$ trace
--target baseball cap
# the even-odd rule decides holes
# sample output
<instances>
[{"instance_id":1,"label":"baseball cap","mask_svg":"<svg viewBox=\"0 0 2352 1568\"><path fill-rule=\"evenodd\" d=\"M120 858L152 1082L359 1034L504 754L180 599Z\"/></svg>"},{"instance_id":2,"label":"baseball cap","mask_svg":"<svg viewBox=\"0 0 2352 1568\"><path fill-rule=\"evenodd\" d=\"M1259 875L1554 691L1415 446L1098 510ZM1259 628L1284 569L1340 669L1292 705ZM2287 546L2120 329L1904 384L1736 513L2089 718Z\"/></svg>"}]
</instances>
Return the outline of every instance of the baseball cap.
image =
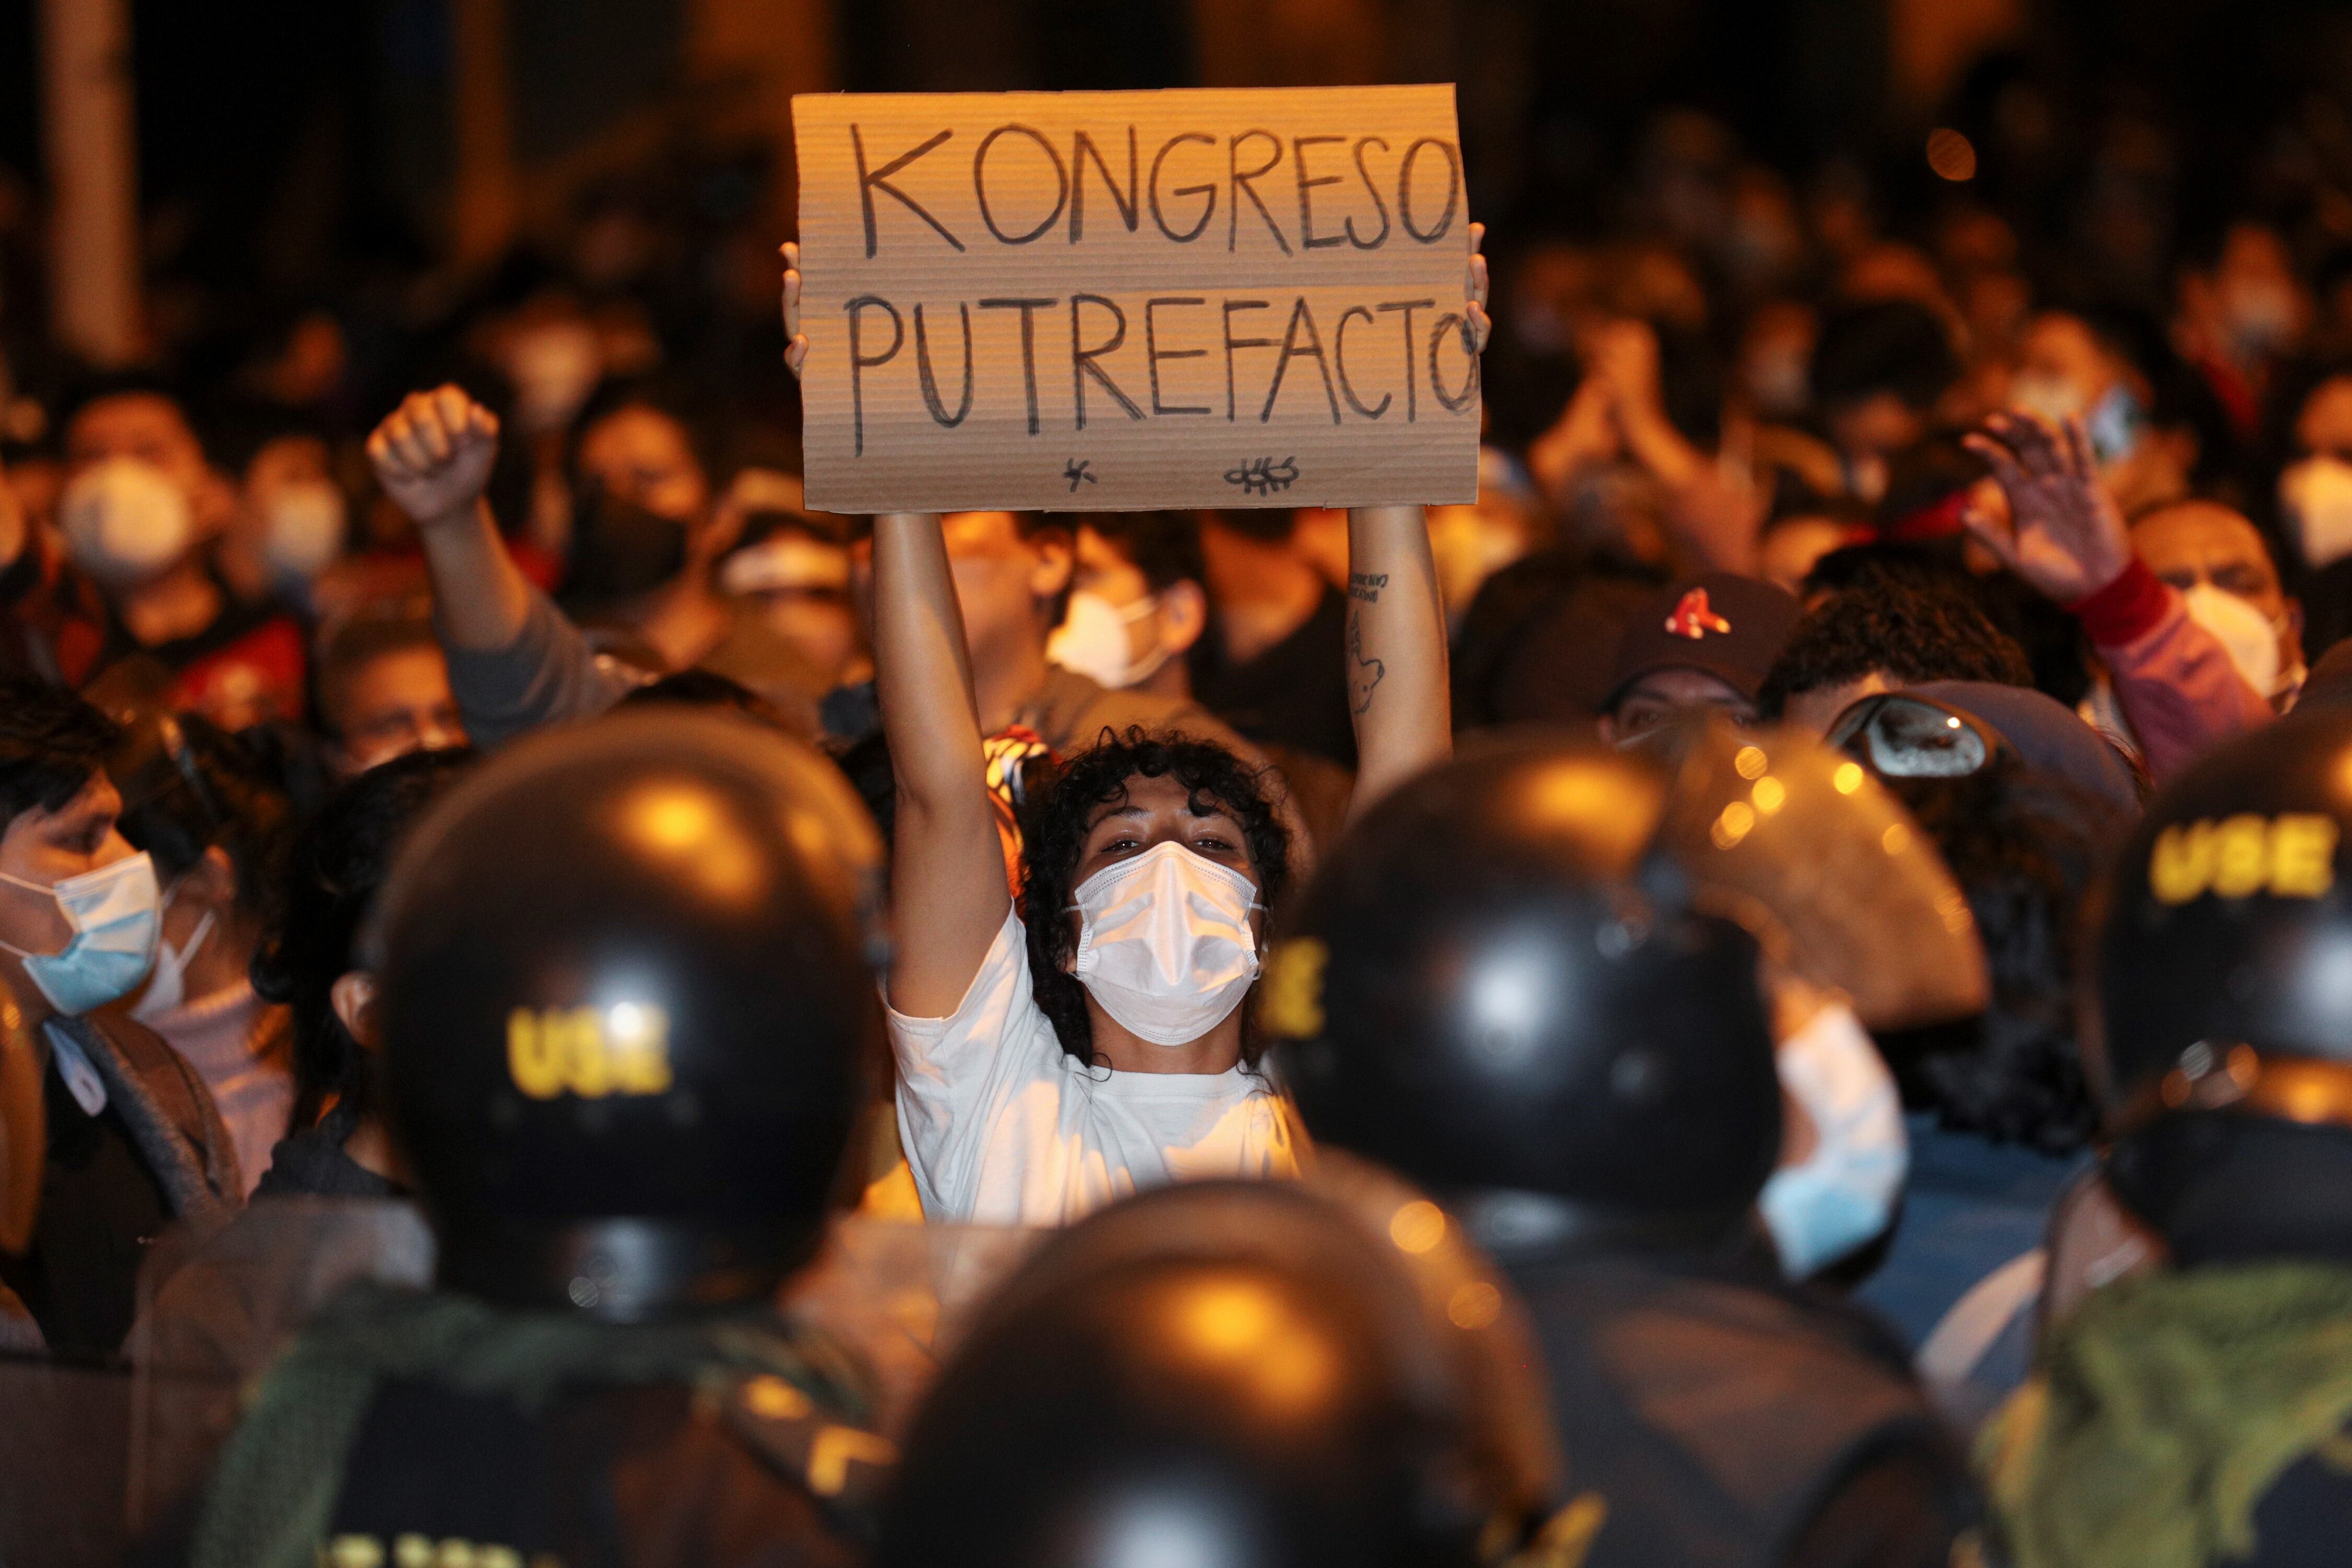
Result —
<instances>
[{"instance_id":1,"label":"baseball cap","mask_svg":"<svg viewBox=\"0 0 2352 1568\"><path fill-rule=\"evenodd\" d=\"M1715 572L1678 580L1635 612L1621 637L1606 710L1614 707L1629 687L1648 675L1667 669L1691 669L1715 676L1752 701L1770 667L1789 639L1802 612L1798 599L1775 584L1729 573Z\"/></svg>"}]
</instances>

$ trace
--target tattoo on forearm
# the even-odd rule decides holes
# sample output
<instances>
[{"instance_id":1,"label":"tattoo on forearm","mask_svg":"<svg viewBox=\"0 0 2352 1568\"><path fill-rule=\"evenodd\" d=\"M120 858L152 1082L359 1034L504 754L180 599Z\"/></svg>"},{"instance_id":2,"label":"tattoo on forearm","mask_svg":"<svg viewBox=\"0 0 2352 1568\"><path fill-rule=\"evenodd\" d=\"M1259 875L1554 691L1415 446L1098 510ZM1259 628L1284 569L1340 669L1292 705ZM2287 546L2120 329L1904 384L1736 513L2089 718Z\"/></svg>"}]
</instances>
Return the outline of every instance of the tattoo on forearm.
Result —
<instances>
[{"instance_id":1,"label":"tattoo on forearm","mask_svg":"<svg viewBox=\"0 0 2352 1568\"><path fill-rule=\"evenodd\" d=\"M1347 637L1349 658L1349 689L1352 711L1359 716L1365 714L1371 704L1375 689L1385 676L1385 663L1378 658L1366 657L1362 649L1362 635L1360 616L1351 610L1348 618Z\"/></svg>"},{"instance_id":2,"label":"tattoo on forearm","mask_svg":"<svg viewBox=\"0 0 2352 1568\"><path fill-rule=\"evenodd\" d=\"M1377 603L1381 591L1390 582L1388 574L1350 573L1347 593L1350 599L1364 603Z\"/></svg>"}]
</instances>

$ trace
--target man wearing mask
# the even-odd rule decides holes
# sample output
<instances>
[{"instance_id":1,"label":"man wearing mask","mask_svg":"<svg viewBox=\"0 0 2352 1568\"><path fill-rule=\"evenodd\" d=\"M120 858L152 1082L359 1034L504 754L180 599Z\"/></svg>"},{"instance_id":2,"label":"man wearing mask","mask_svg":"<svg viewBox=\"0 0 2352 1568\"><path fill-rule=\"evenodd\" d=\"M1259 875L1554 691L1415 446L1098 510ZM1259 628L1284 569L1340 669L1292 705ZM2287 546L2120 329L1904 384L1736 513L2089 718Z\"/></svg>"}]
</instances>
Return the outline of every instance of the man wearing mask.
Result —
<instances>
[{"instance_id":1,"label":"man wearing mask","mask_svg":"<svg viewBox=\"0 0 2352 1568\"><path fill-rule=\"evenodd\" d=\"M2175 334L2183 353L2221 405L2242 458L2251 456L2261 437L2265 405L2276 369L2296 350L2307 328L2311 310L2284 239L2274 228L2258 221L2240 220L2207 238L2200 257L2181 272Z\"/></svg>"},{"instance_id":2,"label":"man wearing mask","mask_svg":"<svg viewBox=\"0 0 2352 1568\"><path fill-rule=\"evenodd\" d=\"M161 915L155 868L117 831L121 799L103 769L117 727L79 698L37 681L0 680L0 980L16 1000L0 1019L0 1050L16 1056L10 1072L37 1078L40 1093L7 1130L12 1172L37 1171L37 1192L0 1192L12 1233L0 1237L0 1335L65 1355L108 1357L118 1349L133 1316L136 1279L145 1247L173 1217L208 1216L240 1201L236 1150L195 1071L147 1028L101 1009L138 988L154 961ZM41 1150L38 1159L19 1163L15 1150Z\"/></svg>"},{"instance_id":3,"label":"man wearing mask","mask_svg":"<svg viewBox=\"0 0 2352 1568\"><path fill-rule=\"evenodd\" d=\"M67 554L59 559L20 527L12 540L0 529L0 597L11 616L45 632L47 658L37 672L77 685L117 661L136 655L153 659L173 675L167 700L235 731L268 718L299 719L302 703L304 642L299 624L267 602L243 604L219 573L214 547L236 514L235 492L211 465L180 404L158 389L134 384L90 396L69 417L64 429L68 479L57 510Z\"/></svg>"},{"instance_id":4,"label":"man wearing mask","mask_svg":"<svg viewBox=\"0 0 2352 1568\"><path fill-rule=\"evenodd\" d=\"M2018 368L2010 386L2009 405L2055 423L2073 416L2084 420L2101 480L2127 516L2185 493L2197 454L2196 437L2186 426L2158 426L2149 423L2155 399L2148 371L2132 358L2136 340L2147 353L2146 340L2158 331L2152 323L2137 332L2137 319L2100 311L2052 309L2034 316L2020 340Z\"/></svg>"},{"instance_id":5,"label":"man wearing mask","mask_svg":"<svg viewBox=\"0 0 2352 1568\"><path fill-rule=\"evenodd\" d=\"M699 666L740 682L794 716L804 731L814 731L814 705L830 684L793 644L772 631L753 606L719 593L712 570L740 528L740 516L715 505L709 467L697 447L694 427L677 407L647 387L625 385L600 395L581 416L573 455L574 526L560 603L573 618L591 627L608 625L644 641L673 669Z\"/></svg>"},{"instance_id":6,"label":"man wearing mask","mask_svg":"<svg viewBox=\"0 0 2352 1568\"><path fill-rule=\"evenodd\" d=\"M2306 674L2303 647L2301 603L2284 594L2277 566L2261 532L2244 516L2219 503L2189 499L2143 514L2134 520L2129 531L2133 552L2162 582L2182 593L2191 616L2223 645L2244 681L2282 710L2292 705Z\"/></svg>"}]
</instances>

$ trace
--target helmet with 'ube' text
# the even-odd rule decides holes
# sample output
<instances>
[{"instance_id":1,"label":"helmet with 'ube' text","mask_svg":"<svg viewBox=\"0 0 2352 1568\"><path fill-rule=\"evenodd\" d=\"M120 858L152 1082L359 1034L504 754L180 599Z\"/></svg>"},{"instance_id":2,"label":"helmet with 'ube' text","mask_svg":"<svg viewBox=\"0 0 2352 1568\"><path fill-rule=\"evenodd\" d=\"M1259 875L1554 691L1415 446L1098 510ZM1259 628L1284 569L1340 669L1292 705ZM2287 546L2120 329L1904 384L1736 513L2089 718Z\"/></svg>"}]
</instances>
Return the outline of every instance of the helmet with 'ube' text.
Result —
<instances>
[{"instance_id":1,"label":"helmet with 'ube' text","mask_svg":"<svg viewBox=\"0 0 2352 1568\"><path fill-rule=\"evenodd\" d=\"M383 1051L391 1119L438 1233L441 1282L498 1302L631 1320L763 1299L816 1248L879 1062L881 1015L874 977L882 958L878 836L845 780L817 752L730 714L654 709L535 736L504 752L437 805L404 847L381 907Z\"/></svg>"},{"instance_id":2,"label":"helmet with 'ube' text","mask_svg":"<svg viewBox=\"0 0 2352 1568\"><path fill-rule=\"evenodd\" d=\"M2114 1137L2108 1177L2119 1194L2189 1258L2320 1253L2352 1255L2352 711L2303 712L2222 747L2161 791L2115 870L2100 937L2095 1015L2085 1031L2086 1064Z\"/></svg>"}]
</instances>

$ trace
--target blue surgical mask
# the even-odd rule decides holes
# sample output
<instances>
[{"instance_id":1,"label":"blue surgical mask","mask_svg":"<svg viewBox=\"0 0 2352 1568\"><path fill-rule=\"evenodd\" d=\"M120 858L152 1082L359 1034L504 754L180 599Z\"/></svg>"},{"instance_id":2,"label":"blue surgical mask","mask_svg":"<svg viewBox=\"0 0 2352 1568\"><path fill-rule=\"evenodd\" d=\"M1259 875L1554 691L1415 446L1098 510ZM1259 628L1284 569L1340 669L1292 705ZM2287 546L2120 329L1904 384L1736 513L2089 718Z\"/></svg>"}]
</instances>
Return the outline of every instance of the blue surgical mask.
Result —
<instances>
[{"instance_id":1,"label":"blue surgical mask","mask_svg":"<svg viewBox=\"0 0 2352 1568\"><path fill-rule=\"evenodd\" d=\"M1811 1119L1816 1133L1815 1146L1802 1162L1773 1172L1758 1205L1789 1279L1802 1279L1864 1247L1887 1228L1907 1172L1908 1149L1897 1089L1876 1048L1849 1007L1833 1003L1779 1046L1775 1058L1782 1087Z\"/></svg>"},{"instance_id":2,"label":"blue surgical mask","mask_svg":"<svg viewBox=\"0 0 2352 1568\"><path fill-rule=\"evenodd\" d=\"M153 960L160 929L160 895L152 860L143 851L93 871L47 885L0 873L0 880L53 896L75 933L63 950L56 954L37 954L0 942L0 947L22 959L26 973L58 1013L82 1016L128 994L147 975Z\"/></svg>"}]
</instances>

